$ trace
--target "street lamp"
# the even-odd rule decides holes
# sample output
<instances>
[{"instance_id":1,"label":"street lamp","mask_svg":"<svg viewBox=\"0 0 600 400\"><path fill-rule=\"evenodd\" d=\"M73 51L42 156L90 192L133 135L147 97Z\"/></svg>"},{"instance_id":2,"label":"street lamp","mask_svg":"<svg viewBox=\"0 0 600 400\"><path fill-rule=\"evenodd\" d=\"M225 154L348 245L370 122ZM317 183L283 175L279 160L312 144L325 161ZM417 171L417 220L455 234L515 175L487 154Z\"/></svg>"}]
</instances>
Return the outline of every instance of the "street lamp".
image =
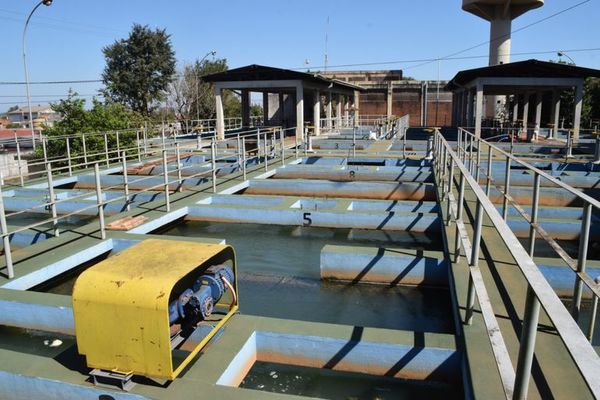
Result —
<instances>
[{"instance_id":1,"label":"street lamp","mask_svg":"<svg viewBox=\"0 0 600 400\"><path fill-rule=\"evenodd\" d=\"M198 72L197 70L195 74L196 86L196 114L198 122L200 120L199 109L199 79ZM206 54L199 62L198 60L198 64L200 64L209 56L215 56L217 52L213 50L207 53Z\"/></svg>"},{"instance_id":2,"label":"street lamp","mask_svg":"<svg viewBox=\"0 0 600 400\"><path fill-rule=\"evenodd\" d=\"M29 114L29 122L31 130L32 140L33 149L35 150L35 134L33 124L31 104L31 99L30 92L28 71L26 53L26 34L28 25L31 18L34 13L41 5L48 6L52 4L53 0L41 0L32 10L29 14L26 20L24 28L22 37L23 59L25 76L26 86L27 101Z\"/></svg>"},{"instance_id":3,"label":"street lamp","mask_svg":"<svg viewBox=\"0 0 600 400\"><path fill-rule=\"evenodd\" d=\"M572 58L568 55L566 53L562 52L559 51L557 54L559 58L564 56L565 57L569 59L573 65L577 65L576 64Z\"/></svg>"}]
</instances>

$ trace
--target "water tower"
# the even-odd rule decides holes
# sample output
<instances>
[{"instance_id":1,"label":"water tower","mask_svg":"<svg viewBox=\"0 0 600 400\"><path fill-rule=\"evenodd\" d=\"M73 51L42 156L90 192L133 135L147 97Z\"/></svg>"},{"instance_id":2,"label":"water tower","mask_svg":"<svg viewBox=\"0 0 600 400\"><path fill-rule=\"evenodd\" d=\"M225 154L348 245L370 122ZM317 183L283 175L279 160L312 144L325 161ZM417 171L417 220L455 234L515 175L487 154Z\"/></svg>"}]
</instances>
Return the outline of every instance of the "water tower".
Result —
<instances>
[{"instance_id":1,"label":"water tower","mask_svg":"<svg viewBox=\"0 0 600 400\"><path fill-rule=\"evenodd\" d=\"M463 10L490 21L490 32L489 65L491 66L510 62L511 38L511 21L530 10L543 6L544 0L463 0L462 6ZM499 111L503 109L503 97L487 98L486 117L493 117L497 116Z\"/></svg>"}]
</instances>

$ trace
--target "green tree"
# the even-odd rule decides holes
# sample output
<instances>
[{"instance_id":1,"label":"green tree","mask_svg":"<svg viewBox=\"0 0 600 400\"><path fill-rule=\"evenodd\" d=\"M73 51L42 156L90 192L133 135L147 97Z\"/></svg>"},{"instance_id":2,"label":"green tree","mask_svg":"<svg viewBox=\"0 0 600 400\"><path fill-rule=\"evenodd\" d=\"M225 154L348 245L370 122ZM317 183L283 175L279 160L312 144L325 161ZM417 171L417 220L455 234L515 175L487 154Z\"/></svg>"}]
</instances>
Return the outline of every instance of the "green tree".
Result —
<instances>
[{"instance_id":1,"label":"green tree","mask_svg":"<svg viewBox=\"0 0 600 400\"><path fill-rule=\"evenodd\" d=\"M586 125L589 123L591 128L598 126L600 127L600 78L589 78L585 80L584 91L584 98L582 110L582 119Z\"/></svg>"},{"instance_id":2,"label":"green tree","mask_svg":"<svg viewBox=\"0 0 600 400\"><path fill-rule=\"evenodd\" d=\"M130 129L140 128L144 123L144 119L140 114L127 109L124 105L117 103L102 103L96 99L92 99L92 106L88 111L85 107L86 100L78 98L75 92L70 91L67 99L51 104L52 109L61 115L61 119L52 126L44 126L44 134L48 137L47 146L47 153L49 157L65 157L67 153L66 148L66 139L63 137L67 135L76 136L69 139L69 143L72 156L83 155L83 141L80 134L122 130L126 130L119 135L119 148L124 149L134 146L137 135ZM104 135L86 135L86 154L104 153ZM116 135L107 135L109 151L117 148ZM43 157L43 149L37 148L36 157ZM96 159L103 158L97 155ZM87 158L93 160L94 156ZM114 153L111 157L117 157Z\"/></svg>"},{"instance_id":3,"label":"green tree","mask_svg":"<svg viewBox=\"0 0 600 400\"><path fill-rule=\"evenodd\" d=\"M105 96L113 101L121 103L144 115L149 115L152 103L162 99L175 72L175 58L170 38L164 29L153 30L146 26L134 24L128 38L119 40L109 46L103 48L106 64L102 77L105 87L104 92Z\"/></svg>"}]
</instances>

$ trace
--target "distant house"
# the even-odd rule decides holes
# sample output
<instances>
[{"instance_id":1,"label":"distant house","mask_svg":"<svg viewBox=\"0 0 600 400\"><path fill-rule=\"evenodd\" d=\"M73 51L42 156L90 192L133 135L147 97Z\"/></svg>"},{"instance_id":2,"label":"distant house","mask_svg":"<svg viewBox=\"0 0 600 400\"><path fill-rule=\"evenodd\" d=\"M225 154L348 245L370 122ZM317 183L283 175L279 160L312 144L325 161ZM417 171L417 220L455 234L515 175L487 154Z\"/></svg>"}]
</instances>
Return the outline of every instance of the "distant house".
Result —
<instances>
[{"instance_id":1,"label":"distant house","mask_svg":"<svg viewBox=\"0 0 600 400\"><path fill-rule=\"evenodd\" d=\"M32 106L31 111L34 128L40 128L42 124L51 125L60 118L60 114L56 112L49 106ZM11 123L19 124L23 128L31 128L31 122L29 119L29 107L19 107L18 109L8 112L7 116Z\"/></svg>"}]
</instances>

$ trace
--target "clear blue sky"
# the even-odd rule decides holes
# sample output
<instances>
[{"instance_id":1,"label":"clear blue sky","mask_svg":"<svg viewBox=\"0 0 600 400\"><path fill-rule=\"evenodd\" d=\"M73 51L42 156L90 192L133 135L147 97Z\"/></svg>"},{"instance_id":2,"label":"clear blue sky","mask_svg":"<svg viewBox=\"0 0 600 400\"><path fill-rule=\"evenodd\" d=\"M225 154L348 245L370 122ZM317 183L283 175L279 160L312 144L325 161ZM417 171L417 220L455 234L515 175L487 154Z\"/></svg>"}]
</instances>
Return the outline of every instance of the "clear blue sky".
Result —
<instances>
[{"instance_id":1,"label":"clear blue sky","mask_svg":"<svg viewBox=\"0 0 600 400\"><path fill-rule=\"evenodd\" d=\"M101 48L126 35L134 22L164 28L170 33L179 64L190 62L214 49L234 67L255 63L287 68L301 68L307 58L313 68L323 65L327 19L329 15L328 42L329 65L365 63L442 57L484 42L489 39L489 23L463 11L460 0L416 0L411 2L394 0L347 0L343 1L309 0L238 0L216 1L181 0L162 1L154 0L55 0L51 7L40 7L33 18L28 32L27 43L30 77L31 81L98 79L104 66ZM600 0L592 0L583 5L547 21L513 34L512 53L600 47ZM0 81L24 81L21 53L21 35L25 18L37 0L1 0L0 5L0 34L3 40L0 68ZM487 65L488 45L482 45L459 56L487 56L482 58L442 61L440 65L440 79L449 79L459 70ZM66 93L70 87L84 95L96 94L100 83L45 86L32 85L33 104L38 104ZM527 13L513 22L513 31L582 1L578 0L546 0L544 7ZM404 63L358 67L345 69L403 69L405 73L418 79L438 79L438 63L434 62L414 68L420 63ZM0 86L0 103L24 102L25 86ZM579 65L600 69L600 51L568 53ZM513 61L530 58L557 59L555 54L513 55ZM0 104L1 112L11 104Z\"/></svg>"}]
</instances>

